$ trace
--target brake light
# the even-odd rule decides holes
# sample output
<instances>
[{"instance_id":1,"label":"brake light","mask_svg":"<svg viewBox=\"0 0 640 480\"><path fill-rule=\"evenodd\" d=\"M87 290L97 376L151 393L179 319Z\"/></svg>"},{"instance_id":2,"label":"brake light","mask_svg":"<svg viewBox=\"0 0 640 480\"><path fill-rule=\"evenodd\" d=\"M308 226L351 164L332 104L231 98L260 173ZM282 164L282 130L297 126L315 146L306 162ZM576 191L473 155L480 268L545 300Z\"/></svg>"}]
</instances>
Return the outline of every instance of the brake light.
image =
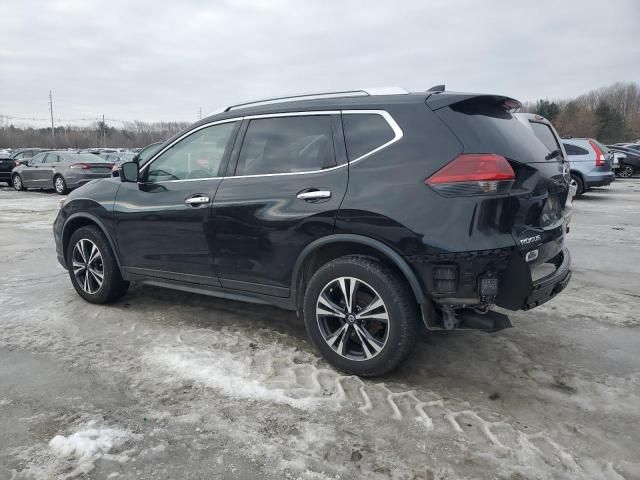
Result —
<instances>
[{"instance_id":1,"label":"brake light","mask_svg":"<svg viewBox=\"0 0 640 480\"><path fill-rule=\"evenodd\" d=\"M589 140L590 145L591 145L595 152L596 156L595 166L603 166L605 165L605 161L604 156L602 152L597 145L593 140Z\"/></svg>"},{"instance_id":2,"label":"brake light","mask_svg":"<svg viewBox=\"0 0 640 480\"><path fill-rule=\"evenodd\" d=\"M85 163L81 162L77 163L74 163L69 166L69 168L73 168L86 170L91 168L91 166Z\"/></svg>"},{"instance_id":3,"label":"brake light","mask_svg":"<svg viewBox=\"0 0 640 480\"><path fill-rule=\"evenodd\" d=\"M476 195L507 192L515 179L515 172L505 157L495 154L462 154L428 178L424 183L433 188L439 193L448 196L457 196Z\"/></svg>"}]
</instances>

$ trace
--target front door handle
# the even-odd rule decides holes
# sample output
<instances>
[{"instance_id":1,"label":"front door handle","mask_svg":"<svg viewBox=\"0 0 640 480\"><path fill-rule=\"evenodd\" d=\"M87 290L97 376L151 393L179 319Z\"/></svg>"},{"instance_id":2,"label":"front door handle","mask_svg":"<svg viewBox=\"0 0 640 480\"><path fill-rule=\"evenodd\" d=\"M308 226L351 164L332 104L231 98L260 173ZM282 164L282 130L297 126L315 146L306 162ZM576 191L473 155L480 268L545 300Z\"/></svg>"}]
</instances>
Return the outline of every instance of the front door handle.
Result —
<instances>
[{"instance_id":1,"label":"front door handle","mask_svg":"<svg viewBox=\"0 0 640 480\"><path fill-rule=\"evenodd\" d=\"M199 195L191 197L190 197L184 200L187 205L194 206L198 206L202 205L207 204L210 202L210 198L208 196L204 195Z\"/></svg>"},{"instance_id":2,"label":"front door handle","mask_svg":"<svg viewBox=\"0 0 640 480\"><path fill-rule=\"evenodd\" d=\"M309 201L331 198L331 192L327 190L313 190L309 191L304 191L297 194L297 198Z\"/></svg>"}]
</instances>

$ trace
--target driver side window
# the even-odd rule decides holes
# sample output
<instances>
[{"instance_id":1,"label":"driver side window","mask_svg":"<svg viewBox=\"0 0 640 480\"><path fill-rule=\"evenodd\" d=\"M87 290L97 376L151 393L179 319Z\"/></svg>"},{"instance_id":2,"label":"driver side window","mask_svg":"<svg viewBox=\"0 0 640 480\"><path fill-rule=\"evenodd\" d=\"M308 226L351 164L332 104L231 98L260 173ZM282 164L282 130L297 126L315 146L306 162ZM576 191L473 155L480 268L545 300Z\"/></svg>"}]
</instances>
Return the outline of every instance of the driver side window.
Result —
<instances>
[{"instance_id":1,"label":"driver side window","mask_svg":"<svg viewBox=\"0 0 640 480\"><path fill-rule=\"evenodd\" d=\"M158 182L172 180L179 180L218 177L220 166L231 137L238 122L230 122L204 128L190 135L174 145L155 160L148 169L147 180L153 182Z\"/></svg>"}]
</instances>

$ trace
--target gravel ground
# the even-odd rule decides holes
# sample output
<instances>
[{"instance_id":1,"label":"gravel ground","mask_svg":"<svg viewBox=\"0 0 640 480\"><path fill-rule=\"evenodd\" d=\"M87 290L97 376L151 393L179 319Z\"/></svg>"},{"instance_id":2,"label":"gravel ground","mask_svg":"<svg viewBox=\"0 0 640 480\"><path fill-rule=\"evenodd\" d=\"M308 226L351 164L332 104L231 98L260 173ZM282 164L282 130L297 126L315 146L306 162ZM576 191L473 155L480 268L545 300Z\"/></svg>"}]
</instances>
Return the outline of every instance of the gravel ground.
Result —
<instances>
[{"instance_id":1,"label":"gravel ground","mask_svg":"<svg viewBox=\"0 0 640 480\"><path fill-rule=\"evenodd\" d=\"M640 479L640 242L640 179L625 179L576 200L569 242L575 275L565 293L540 308L511 315L515 328L489 335L477 332L422 335L415 351L402 368L382 379L362 380L334 372L312 349L295 314L275 309L135 285L124 299L112 306L93 306L79 299L56 259L51 228L60 197L52 193L0 191L0 479L116 478L121 479L196 478L351 479L458 479L467 478L526 479Z\"/></svg>"}]
</instances>

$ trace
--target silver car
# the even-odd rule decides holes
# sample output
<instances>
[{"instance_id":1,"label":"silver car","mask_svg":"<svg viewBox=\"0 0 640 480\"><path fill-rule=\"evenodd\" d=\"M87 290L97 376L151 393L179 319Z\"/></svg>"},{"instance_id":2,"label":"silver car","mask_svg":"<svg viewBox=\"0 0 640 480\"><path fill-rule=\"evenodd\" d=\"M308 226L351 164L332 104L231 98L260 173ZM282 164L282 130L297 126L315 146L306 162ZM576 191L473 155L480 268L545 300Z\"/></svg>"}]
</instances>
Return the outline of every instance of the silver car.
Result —
<instances>
[{"instance_id":1,"label":"silver car","mask_svg":"<svg viewBox=\"0 0 640 480\"><path fill-rule=\"evenodd\" d=\"M609 185L615 178L613 170L614 156L607 148L595 139L587 138L563 138L562 142L571 164L571 177L572 181L577 187L577 194L578 196L586 192L591 188L605 186Z\"/></svg>"},{"instance_id":2,"label":"silver car","mask_svg":"<svg viewBox=\"0 0 640 480\"><path fill-rule=\"evenodd\" d=\"M113 164L96 155L85 153L76 153L65 151L50 151L37 154L25 164L18 165L13 169L11 179L15 190L25 190L29 188L49 189L53 188L60 195L66 194L70 190L95 179L110 177Z\"/></svg>"}]
</instances>

